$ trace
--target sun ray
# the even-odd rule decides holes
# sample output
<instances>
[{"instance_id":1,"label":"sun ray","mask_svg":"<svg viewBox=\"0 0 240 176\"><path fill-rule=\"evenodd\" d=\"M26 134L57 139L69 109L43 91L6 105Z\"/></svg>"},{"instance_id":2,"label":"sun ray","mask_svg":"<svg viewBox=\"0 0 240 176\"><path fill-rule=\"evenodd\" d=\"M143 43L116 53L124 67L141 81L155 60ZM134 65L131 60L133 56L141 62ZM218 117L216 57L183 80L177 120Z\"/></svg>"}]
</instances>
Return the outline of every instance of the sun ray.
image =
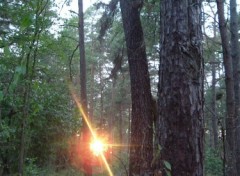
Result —
<instances>
[{"instance_id":1,"label":"sun ray","mask_svg":"<svg viewBox=\"0 0 240 176\"><path fill-rule=\"evenodd\" d=\"M70 86L70 90L72 91L70 91L75 102L79 110L83 117L83 119L87 125L87 126L89 129L94 140L97 140L97 136L93 129L93 128L86 113L77 97L76 94ZM102 159L105 166L109 174L109 176L113 176L113 174L109 165L106 159L106 158L102 152L101 154L101 159Z\"/></svg>"},{"instance_id":2,"label":"sun ray","mask_svg":"<svg viewBox=\"0 0 240 176\"><path fill-rule=\"evenodd\" d=\"M113 176L113 174L109 165L106 159L106 158L103 153L101 153L101 157L103 161L110 176Z\"/></svg>"}]
</instances>

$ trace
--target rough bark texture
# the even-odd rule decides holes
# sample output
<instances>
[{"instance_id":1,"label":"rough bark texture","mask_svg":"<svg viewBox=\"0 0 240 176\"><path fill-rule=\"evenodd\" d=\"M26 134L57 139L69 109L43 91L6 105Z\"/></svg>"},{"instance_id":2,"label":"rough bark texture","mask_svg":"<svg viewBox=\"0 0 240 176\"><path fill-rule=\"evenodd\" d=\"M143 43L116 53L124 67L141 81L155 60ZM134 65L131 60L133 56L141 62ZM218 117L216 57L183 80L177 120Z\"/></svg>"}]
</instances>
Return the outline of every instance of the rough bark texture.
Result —
<instances>
[{"instance_id":1,"label":"rough bark texture","mask_svg":"<svg viewBox=\"0 0 240 176\"><path fill-rule=\"evenodd\" d=\"M236 124L236 163L238 175L240 175L240 90L239 86L240 82L240 72L239 63L240 57L239 44L238 39L239 41L238 30L238 22L237 7L236 0L230 0L230 21L231 41L231 52L233 63L233 72L234 84L235 100L235 104L236 110L235 108Z\"/></svg>"},{"instance_id":2,"label":"rough bark texture","mask_svg":"<svg viewBox=\"0 0 240 176\"><path fill-rule=\"evenodd\" d=\"M85 54L84 35L84 19L83 8L83 4L82 0L78 0L78 9L79 15L78 13L79 21L79 41L80 61L80 97L81 105L85 113L88 114L87 101L86 81L86 65ZM86 176L91 176L92 174L91 164L91 159L89 153L90 153L89 144L90 132L87 125L85 121L83 119L82 136L82 144L83 150L87 156L83 156L83 161L82 165Z\"/></svg>"},{"instance_id":3,"label":"rough bark texture","mask_svg":"<svg viewBox=\"0 0 240 176\"><path fill-rule=\"evenodd\" d=\"M130 150L129 173L130 176L146 175L147 176L152 174L151 168L151 164L153 157L153 115L151 105L151 94L150 83L146 53L145 45L143 36L143 32L141 24L140 16L140 12L143 2L138 0L120 0L120 4L127 49L129 67L130 73L131 87L132 109L131 129Z\"/></svg>"},{"instance_id":4,"label":"rough bark texture","mask_svg":"<svg viewBox=\"0 0 240 176\"><path fill-rule=\"evenodd\" d=\"M236 168L235 147L235 106L234 97L235 99L234 90L233 70L232 65L232 57L231 57L229 41L227 33L227 25L225 21L224 14L224 1L222 0L216 0L217 4L219 23L220 32L222 43L223 57L225 72L226 95L227 116L225 121L226 125L226 140L225 144L226 156L226 174L229 176L236 176L237 174Z\"/></svg>"},{"instance_id":5,"label":"rough bark texture","mask_svg":"<svg viewBox=\"0 0 240 176\"><path fill-rule=\"evenodd\" d=\"M160 58L158 106L159 114L157 121L157 138L161 147L159 165L160 171L164 176L168 175L167 171L173 176L203 176L203 88L203 63L201 42L202 38L200 12L201 0L186 0L182 1L176 0L163 0L161 3L161 45ZM167 162L171 165L171 169L169 169Z\"/></svg>"}]
</instances>

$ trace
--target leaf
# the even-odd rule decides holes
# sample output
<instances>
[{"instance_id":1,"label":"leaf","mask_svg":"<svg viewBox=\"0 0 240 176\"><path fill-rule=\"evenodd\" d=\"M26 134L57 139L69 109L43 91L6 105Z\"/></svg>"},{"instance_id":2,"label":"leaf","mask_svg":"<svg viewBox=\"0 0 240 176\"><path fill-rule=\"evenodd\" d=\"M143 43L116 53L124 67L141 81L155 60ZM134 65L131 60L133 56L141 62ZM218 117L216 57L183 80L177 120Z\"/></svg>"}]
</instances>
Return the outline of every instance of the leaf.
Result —
<instances>
[{"instance_id":1,"label":"leaf","mask_svg":"<svg viewBox=\"0 0 240 176\"><path fill-rule=\"evenodd\" d=\"M171 170L171 164L167 161L164 160L163 162L165 167L167 168L165 169Z\"/></svg>"},{"instance_id":2,"label":"leaf","mask_svg":"<svg viewBox=\"0 0 240 176\"><path fill-rule=\"evenodd\" d=\"M11 83L9 90L10 88L10 92L13 92L15 88L16 88L20 78L20 76L25 74L26 72L26 68L25 67L20 65L19 67L18 65L15 69L15 73L14 78L12 84Z\"/></svg>"},{"instance_id":3,"label":"leaf","mask_svg":"<svg viewBox=\"0 0 240 176\"><path fill-rule=\"evenodd\" d=\"M27 15L23 17L23 19L21 23L21 27L25 28L29 26L30 26L31 22L31 18L30 15Z\"/></svg>"},{"instance_id":4,"label":"leaf","mask_svg":"<svg viewBox=\"0 0 240 176\"><path fill-rule=\"evenodd\" d=\"M171 175L170 171L165 170L167 175L167 176L171 176Z\"/></svg>"}]
</instances>

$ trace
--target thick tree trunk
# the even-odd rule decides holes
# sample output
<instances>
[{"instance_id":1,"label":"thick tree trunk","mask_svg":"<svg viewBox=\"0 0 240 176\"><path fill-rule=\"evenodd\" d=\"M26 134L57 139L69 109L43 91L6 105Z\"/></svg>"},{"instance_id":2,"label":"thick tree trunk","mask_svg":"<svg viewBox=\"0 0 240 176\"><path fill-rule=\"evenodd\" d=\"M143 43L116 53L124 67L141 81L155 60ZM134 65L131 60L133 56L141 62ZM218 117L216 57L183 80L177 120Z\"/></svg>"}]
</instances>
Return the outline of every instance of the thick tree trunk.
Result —
<instances>
[{"instance_id":1,"label":"thick tree trunk","mask_svg":"<svg viewBox=\"0 0 240 176\"><path fill-rule=\"evenodd\" d=\"M143 36L143 32L141 24L140 15L141 6L143 5L141 0L120 0L120 4L127 49L129 68L130 72L131 88L132 109L131 128L130 150L129 173L130 176L146 175L147 176L152 174L151 168L151 164L153 157L153 116L151 104L151 94L150 83L146 53L145 45Z\"/></svg>"},{"instance_id":2,"label":"thick tree trunk","mask_svg":"<svg viewBox=\"0 0 240 176\"><path fill-rule=\"evenodd\" d=\"M81 105L85 113L88 114L87 101L86 79L86 65L85 54L84 35L84 19L83 8L83 4L82 0L78 0L79 29L79 41L80 61L80 97ZM91 176L92 174L91 161L89 143L91 135L90 136L90 131L85 120L83 120L82 135L82 148L86 156L83 156L83 160L82 162L84 171L86 176Z\"/></svg>"},{"instance_id":3,"label":"thick tree trunk","mask_svg":"<svg viewBox=\"0 0 240 176\"><path fill-rule=\"evenodd\" d=\"M236 128L236 165L238 174L236 175L240 175L240 90L239 86L240 82L240 71L239 64L240 56L239 45L238 26L238 22L237 7L236 0L230 0L230 21L231 41L231 51L233 63L233 74L234 82L235 102L235 106Z\"/></svg>"},{"instance_id":4,"label":"thick tree trunk","mask_svg":"<svg viewBox=\"0 0 240 176\"><path fill-rule=\"evenodd\" d=\"M157 134L161 149L160 154L160 158L158 167L162 175L167 176L170 172L172 176L203 176L203 87L203 67L202 48L201 44L202 38L200 13L201 15L201 0L188 0L184 1L174 0L163 0L161 3L161 45L160 58L158 106L159 114L157 121ZM170 163L171 169L169 167Z\"/></svg>"},{"instance_id":5,"label":"thick tree trunk","mask_svg":"<svg viewBox=\"0 0 240 176\"><path fill-rule=\"evenodd\" d=\"M217 4L219 23L220 32L221 36L223 53L223 57L225 72L226 95L227 114L226 120L226 140L225 144L226 154L226 174L229 176L236 176L237 174L236 168L235 147L235 106L234 97L235 99L234 90L233 70L232 65L232 57L231 57L229 41L227 31L227 23L225 22L224 13L224 1L222 0L216 0Z\"/></svg>"}]
</instances>

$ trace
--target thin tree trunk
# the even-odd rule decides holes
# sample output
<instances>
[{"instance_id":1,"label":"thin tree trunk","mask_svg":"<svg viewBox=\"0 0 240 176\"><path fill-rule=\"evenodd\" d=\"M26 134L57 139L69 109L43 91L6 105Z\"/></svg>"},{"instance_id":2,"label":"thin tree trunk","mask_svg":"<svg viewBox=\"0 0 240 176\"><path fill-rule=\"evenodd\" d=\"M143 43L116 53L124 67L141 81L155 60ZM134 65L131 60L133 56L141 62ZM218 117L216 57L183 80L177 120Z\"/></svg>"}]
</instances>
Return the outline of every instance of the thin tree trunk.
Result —
<instances>
[{"instance_id":1,"label":"thin tree trunk","mask_svg":"<svg viewBox=\"0 0 240 176\"><path fill-rule=\"evenodd\" d=\"M39 29L38 23L39 11L41 11L42 10L38 9L36 14L35 31L33 37L33 39L29 47L29 52L27 53L26 60L26 70L25 77L24 81L25 81L24 87L23 98L23 110L22 123L20 128L21 138L20 145L19 162L18 171L20 176L24 175L24 171L25 153L26 153L25 150L27 134L26 133L27 123L29 116L29 105L31 90L31 86L34 74L34 69L35 69L38 46L40 35L42 31L43 30ZM33 58L31 67L30 68L31 61L31 57ZM36 46L34 49L35 44ZM32 54L33 52L33 56Z\"/></svg>"},{"instance_id":2,"label":"thin tree trunk","mask_svg":"<svg viewBox=\"0 0 240 176\"><path fill-rule=\"evenodd\" d=\"M92 121L94 119L93 114L94 116L94 98L93 100L94 96L94 82L95 68L94 64L92 64L91 69L91 78L90 87L91 91L90 96L89 111L89 116Z\"/></svg>"},{"instance_id":3,"label":"thin tree trunk","mask_svg":"<svg viewBox=\"0 0 240 176\"><path fill-rule=\"evenodd\" d=\"M239 40L238 29L239 25L238 24L238 20L237 7L236 0L230 0L230 22L231 42L231 52L233 63L233 75L234 81L235 101L235 105L236 129L236 155L236 164L238 174L236 175L240 175L240 90L239 86L240 82L240 76L239 59L240 61Z\"/></svg>"},{"instance_id":4,"label":"thin tree trunk","mask_svg":"<svg viewBox=\"0 0 240 176\"><path fill-rule=\"evenodd\" d=\"M84 32L83 11L83 7L82 0L79 0L78 4L79 6L79 41L80 59L80 83L81 89L80 93L81 99L81 103L84 108L84 109L87 113L87 101L86 84L86 68L85 51L84 36Z\"/></svg>"},{"instance_id":5,"label":"thin tree trunk","mask_svg":"<svg viewBox=\"0 0 240 176\"><path fill-rule=\"evenodd\" d=\"M215 55L213 57L212 68L212 112L213 110L212 119L212 125L213 137L213 141L214 147L216 150L218 143L218 119L216 109L216 67L219 62L216 62ZM217 14L218 13L214 14L214 22L213 26L214 34L214 39L216 39L217 35L217 27L216 18Z\"/></svg>"},{"instance_id":6,"label":"thin tree trunk","mask_svg":"<svg viewBox=\"0 0 240 176\"><path fill-rule=\"evenodd\" d=\"M123 117L122 112L123 114L122 109L122 102L120 102L119 105L119 128L118 126L119 130L119 143L122 144L123 142ZM120 149L120 154L122 150L123 149Z\"/></svg>"},{"instance_id":7,"label":"thin tree trunk","mask_svg":"<svg viewBox=\"0 0 240 176\"><path fill-rule=\"evenodd\" d=\"M171 175L174 176L203 176L203 95L203 66L202 49L201 40L202 42L201 21L200 17L201 11L201 0L189 0L185 1L173 0L163 0L161 3L161 41L160 60L159 79L158 108L159 114L157 122L157 141L160 141L161 150L157 173L161 172L163 176Z\"/></svg>"},{"instance_id":8,"label":"thin tree trunk","mask_svg":"<svg viewBox=\"0 0 240 176\"><path fill-rule=\"evenodd\" d=\"M218 143L218 128L217 123L216 106L216 64L215 59L214 57L213 62L211 62L212 66L212 91L211 95L212 93L212 98L211 107L213 112L212 115L212 124L213 140L213 145L214 149L217 149Z\"/></svg>"},{"instance_id":9,"label":"thin tree trunk","mask_svg":"<svg viewBox=\"0 0 240 176\"><path fill-rule=\"evenodd\" d=\"M24 172L24 166L25 154L25 150L26 134L26 122L28 118L28 105L29 93L27 88L24 89L26 89L24 95L24 105L22 121L21 128L21 137L20 148L19 165L19 176L23 176Z\"/></svg>"},{"instance_id":10,"label":"thin tree trunk","mask_svg":"<svg viewBox=\"0 0 240 176\"><path fill-rule=\"evenodd\" d=\"M151 95L150 82L146 52L146 51L140 17L140 13L143 1L120 0L120 4L127 49L129 67L131 84L132 113L131 124L130 152L129 165L129 175L132 176L144 175L147 176L152 174L152 169L151 164L153 157L153 116L151 104Z\"/></svg>"},{"instance_id":11,"label":"thin tree trunk","mask_svg":"<svg viewBox=\"0 0 240 176\"><path fill-rule=\"evenodd\" d=\"M131 103L128 108L128 131L127 142L128 146L130 146L131 131L131 121L132 111L131 106L132 108ZM128 150L128 159L130 156L130 147L128 147L127 152Z\"/></svg>"},{"instance_id":12,"label":"thin tree trunk","mask_svg":"<svg viewBox=\"0 0 240 176\"><path fill-rule=\"evenodd\" d=\"M221 36L223 53L223 57L225 72L226 95L227 115L226 120L225 118L226 124L226 140L225 144L226 156L226 174L229 176L236 176L237 174L236 168L235 147L235 104L234 97L235 99L234 88L233 72L232 63L232 59L230 49L228 36L227 31L227 24L225 20L224 13L224 1L222 0L217 0L217 4L219 23L220 32Z\"/></svg>"},{"instance_id":13,"label":"thin tree trunk","mask_svg":"<svg viewBox=\"0 0 240 176\"><path fill-rule=\"evenodd\" d=\"M94 61L91 66L91 75L90 90L91 91L90 95L89 112L89 116L92 121L94 120L94 93L95 93L94 89L94 85L95 71L96 67ZM91 57L93 57L94 49L94 42L96 41L92 40L91 43ZM93 35L94 31L93 33L94 29L93 20L92 18L91 27L91 35Z\"/></svg>"},{"instance_id":14,"label":"thin tree trunk","mask_svg":"<svg viewBox=\"0 0 240 176\"><path fill-rule=\"evenodd\" d=\"M78 0L79 29L79 41L80 61L80 97L81 105L85 113L88 114L87 99L86 80L86 66L85 53L84 34L84 21L83 6L83 2L82 0ZM91 136L90 131L85 120L83 120L82 135L82 143L83 151L85 154L85 155L82 162L84 171L86 176L91 176L92 174L91 161L89 143Z\"/></svg>"},{"instance_id":15,"label":"thin tree trunk","mask_svg":"<svg viewBox=\"0 0 240 176\"><path fill-rule=\"evenodd\" d=\"M100 60L99 67L99 72L100 86L100 124L103 125L104 121L103 113L104 109L103 104L104 104L103 99L103 92L104 88L102 74L102 64Z\"/></svg>"},{"instance_id":16,"label":"thin tree trunk","mask_svg":"<svg viewBox=\"0 0 240 176\"><path fill-rule=\"evenodd\" d=\"M111 143L115 144L113 143L115 143L114 139L115 139L114 135L114 131L115 123L114 124L116 117L116 103L115 105L116 92L115 88L116 84L116 78L113 78L112 82L111 103L111 115L109 121L110 119L109 133L110 131L110 139ZM114 151L112 151L112 155L114 155Z\"/></svg>"}]
</instances>

